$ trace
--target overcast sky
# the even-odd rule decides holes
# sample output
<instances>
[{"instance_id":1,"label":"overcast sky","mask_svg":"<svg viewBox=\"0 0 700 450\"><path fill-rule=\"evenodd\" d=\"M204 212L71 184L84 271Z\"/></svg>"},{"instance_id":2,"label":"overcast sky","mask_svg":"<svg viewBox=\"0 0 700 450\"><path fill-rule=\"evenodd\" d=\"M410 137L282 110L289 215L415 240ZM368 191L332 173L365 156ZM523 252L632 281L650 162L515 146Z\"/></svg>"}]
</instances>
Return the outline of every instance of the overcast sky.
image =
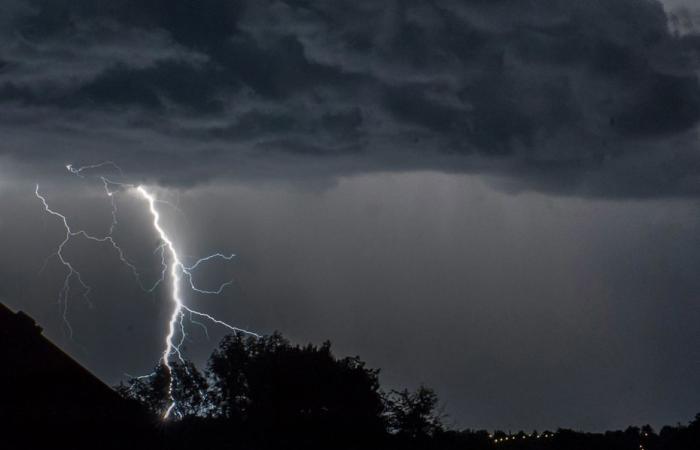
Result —
<instances>
[{"instance_id":1,"label":"overcast sky","mask_svg":"<svg viewBox=\"0 0 700 450\"><path fill-rule=\"evenodd\" d=\"M265 334L277 329L297 342L332 340L339 355L359 355L381 371L386 387L414 387L423 381L436 389L457 427L518 429L567 427L592 430L646 423L657 425L687 421L700 410L700 233L700 144L697 137L700 118L700 9L688 1L607 0L603 1L288 1L86 0L62 1L0 0L0 298L12 307L32 314L51 338L108 383L149 371L159 356L171 306L164 292L144 293L110 247L75 241L65 249L92 287L92 305L84 301L77 286L67 308L74 335L70 340L56 300L66 271L54 260L38 271L64 237L60 221L45 214L33 191L36 182L53 207L66 214L72 226L103 236L111 223L110 204L97 175L108 175L130 183L143 183L180 208L163 205L164 223L184 255L236 252L234 262L212 264L197 276L202 285L213 286L234 276L235 284L220 297L188 295L187 302L232 324ZM120 212L115 238L148 279L158 275L157 239L142 200L127 191L115 196ZM224 331L211 326L209 338L193 323L186 353L202 364ZM124 177L108 166L75 178L64 167L114 160L124 171Z\"/></svg>"}]
</instances>

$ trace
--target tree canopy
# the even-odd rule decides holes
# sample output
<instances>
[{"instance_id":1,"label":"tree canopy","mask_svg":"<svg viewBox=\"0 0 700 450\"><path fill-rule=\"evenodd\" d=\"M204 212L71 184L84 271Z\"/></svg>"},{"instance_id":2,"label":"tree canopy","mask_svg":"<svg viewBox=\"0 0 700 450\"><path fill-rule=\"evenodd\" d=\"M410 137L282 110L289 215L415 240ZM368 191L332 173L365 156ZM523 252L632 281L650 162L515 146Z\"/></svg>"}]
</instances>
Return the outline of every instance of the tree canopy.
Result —
<instances>
[{"instance_id":1,"label":"tree canopy","mask_svg":"<svg viewBox=\"0 0 700 450\"><path fill-rule=\"evenodd\" d=\"M248 337L238 334L227 335L212 354L204 373L187 360L173 361L170 365L174 381L171 395L177 402L172 414L176 420L161 422L158 428L166 448L222 448L236 444L237 448L260 449L449 449L496 450L574 450L603 447L609 450L697 450L700 446L700 413L688 426L664 427L658 434L648 425L601 433L584 433L571 430L520 432L453 430L444 424L436 392L422 385L413 391L407 389L382 391L379 381L379 370L370 368L358 357L336 358L328 341L320 345L297 345L277 333L260 338ZM157 416L162 416L170 403L168 368L160 363L149 376L131 378L116 388L125 397L137 401Z\"/></svg>"}]
</instances>

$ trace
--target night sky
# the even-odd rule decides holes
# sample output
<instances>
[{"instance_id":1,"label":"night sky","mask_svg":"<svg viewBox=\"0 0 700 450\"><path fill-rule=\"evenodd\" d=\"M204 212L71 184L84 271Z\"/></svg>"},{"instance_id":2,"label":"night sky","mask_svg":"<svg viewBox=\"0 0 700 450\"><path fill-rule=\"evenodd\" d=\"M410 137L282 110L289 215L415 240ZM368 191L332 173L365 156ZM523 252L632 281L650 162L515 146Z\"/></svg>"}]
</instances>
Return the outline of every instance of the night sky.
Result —
<instances>
[{"instance_id":1,"label":"night sky","mask_svg":"<svg viewBox=\"0 0 700 450\"><path fill-rule=\"evenodd\" d=\"M37 183L53 208L67 215L72 226L104 236L111 223L110 202L97 175L143 184L176 207L163 205L163 222L189 260L217 251L236 253L233 261L216 261L197 274L197 282L212 288L233 277L235 283L219 297L187 294L187 303L230 323L262 334L278 330L296 342L331 340L339 355L357 355L381 370L385 388L414 387L423 382L436 389L454 426L517 429L568 427L592 431L643 423L657 425L685 422L700 411L700 87L700 7L692 0L466 0L462 1L0 0L0 300L35 317L46 335L109 384L150 371L159 358L171 306L165 289L144 293L110 247L77 239L65 249L92 289L90 304L75 285L67 311L74 335L70 339L57 299L66 271L55 258L39 269L65 235L59 219L46 215L33 190ZM113 235L148 282L159 276L158 241L143 200L125 191L116 196L120 219ZM209 335L192 323L185 353L202 367L226 329L209 325ZM115 161L124 175L107 166L76 178L64 166Z\"/></svg>"}]
</instances>

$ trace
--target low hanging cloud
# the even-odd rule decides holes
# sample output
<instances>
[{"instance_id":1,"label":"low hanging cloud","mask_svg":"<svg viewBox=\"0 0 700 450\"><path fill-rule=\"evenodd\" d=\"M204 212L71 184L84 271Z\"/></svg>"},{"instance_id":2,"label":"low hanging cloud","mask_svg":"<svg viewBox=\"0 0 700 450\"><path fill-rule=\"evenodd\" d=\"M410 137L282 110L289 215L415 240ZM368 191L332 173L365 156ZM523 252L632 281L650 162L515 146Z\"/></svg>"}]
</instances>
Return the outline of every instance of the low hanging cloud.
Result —
<instances>
[{"instance_id":1,"label":"low hanging cloud","mask_svg":"<svg viewBox=\"0 0 700 450\"><path fill-rule=\"evenodd\" d=\"M700 194L700 146L697 139L700 116L700 36L682 15L673 15L658 2L649 0L547 1L375 1L91 0L54 1L0 0L4 18L0 19L0 104L1 156L36 170L69 162L118 161L130 174L171 184L190 184L223 177L329 177L360 172L425 169L490 174L505 188L600 196L695 196Z\"/></svg>"}]
</instances>

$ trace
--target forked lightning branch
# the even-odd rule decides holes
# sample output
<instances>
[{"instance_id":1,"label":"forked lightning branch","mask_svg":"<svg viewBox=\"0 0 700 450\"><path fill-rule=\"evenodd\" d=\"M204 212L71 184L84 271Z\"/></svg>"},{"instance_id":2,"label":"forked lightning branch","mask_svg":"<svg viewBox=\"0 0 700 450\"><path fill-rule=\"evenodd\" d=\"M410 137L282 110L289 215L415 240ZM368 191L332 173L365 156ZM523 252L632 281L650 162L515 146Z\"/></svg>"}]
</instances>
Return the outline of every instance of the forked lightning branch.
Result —
<instances>
[{"instance_id":1,"label":"forked lightning branch","mask_svg":"<svg viewBox=\"0 0 700 450\"><path fill-rule=\"evenodd\" d=\"M165 202L160 200L145 186L118 182L105 176L99 176L111 206L112 221L107 236L95 236L84 230L71 227L69 219L63 214L51 208L39 185L36 186L35 195L41 202L46 213L56 217L63 226L66 235L49 258L54 257L66 268L66 275L58 296L64 322L71 338L73 333L68 317L68 304L72 287L77 284L82 291L83 298L90 303L91 288L81 273L64 253L66 245L73 239L83 239L99 243L108 244L115 252L120 261L130 269L140 286L147 291L153 291L163 284L167 284L168 297L172 304L172 310L163 344L163 352L160 359L165 367L169 378L168 394L169 403L163 414L164 419L170 417L173 412L177 413L177 402L173 395L174 385L177 381L171 363L174 357L184 362L181 347L187 335L185 323L186 315L199 317L226 328L236 333L243 333L258 337L258 334L233 326L206 313L198 311L187 305L182 286L194 293L220 295L232 281L223 282L217 289L210 290L199 288L194 281L193 274L204 263L212 259L232 260L233 254L216 253L202 258L190 265L186 265L181 258L176 240L166 230L161 221L161 213L157 205ZM118 223L118 210L115 196L118 192L127 195L134 195L143 200L152 219L152 230L158 237L160 242L156 250L161 253L161 270L159 279L150 287L144 286L139 272L113 237L113 233ZM111 161L77 168L70 165L65 166L69 172L82 178L86 172L110 166L123 175L121 169Z\"/></svg>"}]
</instances>

